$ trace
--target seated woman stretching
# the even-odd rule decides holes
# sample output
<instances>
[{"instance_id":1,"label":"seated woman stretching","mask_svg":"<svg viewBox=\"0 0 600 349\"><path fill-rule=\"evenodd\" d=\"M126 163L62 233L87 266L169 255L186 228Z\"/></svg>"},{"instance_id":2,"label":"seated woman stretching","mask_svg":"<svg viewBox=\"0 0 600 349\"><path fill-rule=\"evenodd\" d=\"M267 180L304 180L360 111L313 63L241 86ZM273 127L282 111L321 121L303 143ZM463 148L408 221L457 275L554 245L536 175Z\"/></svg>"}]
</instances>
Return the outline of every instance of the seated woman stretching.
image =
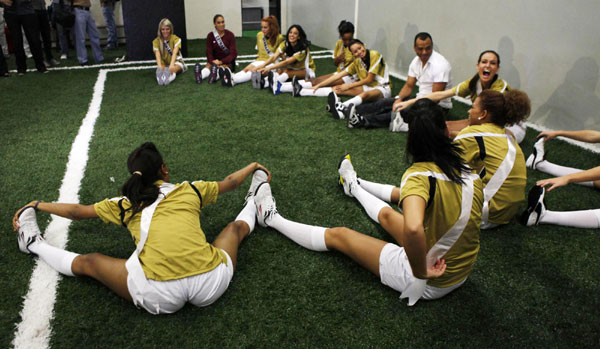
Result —
<instances>
[{"instance_id":1,"label":"seated woman stretching","mask_svg":"<svg viewBox=\"0 0 600 349\"><path fill-rule=\"evenodd\" d=\"M159 85L168 85L175 79L178 74L187 70L187 67L184 62L180 51L181 49L181 39L172 32L174 32L173 25L169 19L164 18L159 22L157 39L156 37L153 41L153 51L154 49L157 65L156 78Z\"/></svg>"},{"instance_id":2,"label":"seated woman stretching","mask_svg":"<svg viewBox=\"0 0 600 349\"><path fill-rule=\"evenodd\" d=\"M273 56L280 45L285 39L281 33L277 18L273 15L270 16L262 18L261 23L261 31L257 33L256 39L257 57L255 61L250 63L241 71L233 75L231 73L227 68L224 72L225 78L223 81L227 82L226 86L232 87L232 86L252 80L252 84L254 88L261 88L261 82L264 81L257 69L260 66L272 56Z\"/></svg>"},{"instance_id":3,"label":"seated woman stretching","mask_svg":"<svg viewBox=\"0 0 600 349\"><path fill-rule=\"evenodd\" d=\"M303 89L300 85L295 88L299 90L296 94L304 96L310 95L323 96L328 96L328 104L326 108L332 115L336 119L344 119L352 107L363 103L377 100L381 98L387 98L391 96L391 84L388 67L383 57L378 51L366 49L365 45L358 39L352 39L349 44L350 50L355 58L353 62L343 71L332 76L309 89ZM347 76L354 76L353 82L334 85ZM354 97L342 103L337 94ZM336 85L332 87L324 87L324 86Z\"/></svg>"},{"instance_id":4,"label":"seated woman stretching","mask_svg":"<svg viewBox=\"0 0 600 349\"><path fill-rule=\"evenodd\" d=\"M560 136L591 143L600 143L600 131L590 130L582 130L578 131L546 131L539 134L539 139L534 146L534 151L527 160L526 166L558 177L538 181L534 187L530 190L528 198L528 206L521 216L521 223L527 226L542 224L551 224L584 228L600 228L600 209L561 212L548 210L544 201L545 187L549 185L548 192L565 185L572 183L594 188L600 188L600 166L587 170L582 170L558 165L545 160L544 147L545 142L556 137Z\"/></svg>"},{"instance_id":5,"label":"seated woman stretching","mask_svg":"<svg viewBox=\"0 0 600 349\"><path fill-rule=\"evenodd\" d=\"M208 306L217 300L226 290L232 278L237 259L238 247L242 240L252 232L255 224L255 207L252 194L248 195L246 204L240 213L217 237L212 244L208 243L200 225L200 214L203 208L216 201L219 195L235 189L254 171L251 187L251 194L259 183L270 180L269 172L257 163L253 163L231 174L219 182L208 182L200 181L171 184L169 171L160 154L153 143L144 143L130 154L126 165L131 176L122 187L123 197L104 200L92 205L53 203L33 201L18 211L13 218L14 229L18 231L18 245L22 252L35 254L61 274L69 276L88 276L98 280L120 296L153 314L173 313L181 308L188 302L196 306ZM99 218L106 223L110 222L127 228L136 242L136 249L128 260L109 257L98 253L80 255L51 246L42 238L36 220L37 210L74 220Z\"/></svg>"},{"instance_id":6,"label":"seated woman stretching","mask_svg":"<svg viewBox=\"0 0 600 349\"><path fill-rule=\"evenodd\" d=\"M472 271L479 250L480 220L483 198L481 180L469 171L461 159L458 147L448 138L443 112L434 102L424 99L416 103L406 115L410 126L406 149L415 161L403 175L401 188L369 182L358 178L348 155L343 158L339 167L340 181L346 194L357 199L371 219L379 223L396 240L397 244L390 243L368 236L347 228L327 228L307 225L290 221L282 217L278 212L268 183L259 184L254 197L257 208L259 225L272 227L303 247L315 251L337 250L345 254L374 274L380 277L382 283L400 292L402 298L408 297L411 306L420 298L429 300L440 298L461 286ZM395 210L384 201L398 203L403 210L403 214Z\"/></svg>"},{"instance_id":7,"label":"seated woman stretching","mask_svg":"<svg viewBox=\"0 0 600 349\"><path fill-rule=\"evenodd\" d=\"M462 151L462 156L466 164L476 171L482 179L483 185L484 202L482 211L481 228L486 229L509 223L512 218L518 213L521 203L525 200L526 174L525 159L522 151L511 134L507 131L506 127L523 121L529 116L531 108L529 98L523 91L513 90L502 93L489 89L484 91L475 99L469 112L469 126L463 129L453 141Z\"/></svg>"},{"instance_id":8,"label":"seated woman stretching","mask_svg":"<svg viewBox=\"0 0 600 349\"><path fill-rule=\"evenodd\" d=\"M238 55L236 45L235 35L230 31L225 28L225 22L224 18L220 13L213 17L214 30L208 33L206 41L206 51L207 63L205 67L201 68L200 62L196 64L194 69L196 82L201 84L204 79L209 78L209 83L214 83L225 75L225 70L229 69L229 76L231 76L231 72L234 71L236 66L235 61ZM226 80L223 80L221 84L226 85L230 83Z\"/></svg>"},{"instance_id":9,"label":"seated woman stretching","mask_svg":"<svg viewBox=\"0 0 600 349\"><path fill-rule=\"evenodd\" d=\"M437 102L446 98L457 96L468 98L473 102L482 91L489 89L503 93L511 89L507 82L498 77L498 73L500 66L500 57L494 50L486 50L481 53L476 64L477 72L471 79L464 81L457 86L448 90L435 92L419 98L427 98ZM447 122L451 137L453 137L465 127L469 125L468 119L452 121ZM524 139L526 128L521 122L508 127L519 144ZM390 130L394 132L406 132L407 126L396 112L390 124ZM393 111L397 112L402 110L413 104L418 98L405 101L397 100L394 104Z\"/></svg>"},{"instance_id":10,"label":"seated woman stretching","mask_svg":"<svg viewBox=\"0 0 600 349\"><path fill-rule=\"evenodd\" d=\"M306 78L310 79L315 77L315 72L316 68L309 49L310 41L308 41L305 33L301 26L294 24L288 29L285 42L282 42L275 53L265 62L257 68L257 71L268 75L268 83L264 87L270 87L274 95L280 94L280 85L291 77ZM281 58L281 62L271 65L280 58Z\"/></svg>"},{"instance_id":11,"label":"seated woman stretching","mask_svg":"<svg viewBox=\"0 0 600 349\"><path fill-rule=\"evenodd\" d=\"M334 73L328 74L307 80L298 79L294 77L291 82L282 83L280 90L282 92L292 93L294 97L298 97L302 95L300 91L304 88L311 88L315 85L346 69L355 60L349 48L349 42L353 39L354 31L354 25L350 22L342 20L338 26L338 30L340 39L336 43L334 49L334 64L338 70ZM344 83L349 84L356 81L354 76L344 76L341 80L337 80L330 84L330 86L339 85ZM313 95L312 93L306 95Z\"/></svg>"}]
</instances>

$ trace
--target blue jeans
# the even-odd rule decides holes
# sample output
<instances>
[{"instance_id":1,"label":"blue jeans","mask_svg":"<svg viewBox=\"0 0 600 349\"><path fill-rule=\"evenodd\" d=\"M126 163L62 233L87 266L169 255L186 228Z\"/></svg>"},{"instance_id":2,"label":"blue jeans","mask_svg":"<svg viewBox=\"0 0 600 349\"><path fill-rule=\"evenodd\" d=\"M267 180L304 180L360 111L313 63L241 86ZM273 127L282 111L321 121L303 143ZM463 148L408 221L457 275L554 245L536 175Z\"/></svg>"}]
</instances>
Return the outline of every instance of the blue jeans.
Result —
<instances>
[{"instance_id":1,"label":"blue jeans","mask_svg":"<svg viewBox=\"0 0 600 349\"><path fill-rule=\"evenodd\" d=\"M117 37L116 25L114 17L114 3L107 1L102 7L103 15L106 23L106 27L108 32L107 43L107 47L111 48L115 48L118 46Z\"/></svg>"},{"instance_id":2,"label":"blue jeans","mask_svg":"<svg viewBox=\"0 0 600 349\"><path fill-rule=\"evenodd\" d=\"M75 33L75 43L78 61L83 64L88 62L86 43L86 31L89 37L95 62L100 64L104 59L100 45L98 29L97 28L95 22L90 13L91 12L78 8L74 8L75 18L75 23L73 29Z\"/></svg>"}]
</instances>

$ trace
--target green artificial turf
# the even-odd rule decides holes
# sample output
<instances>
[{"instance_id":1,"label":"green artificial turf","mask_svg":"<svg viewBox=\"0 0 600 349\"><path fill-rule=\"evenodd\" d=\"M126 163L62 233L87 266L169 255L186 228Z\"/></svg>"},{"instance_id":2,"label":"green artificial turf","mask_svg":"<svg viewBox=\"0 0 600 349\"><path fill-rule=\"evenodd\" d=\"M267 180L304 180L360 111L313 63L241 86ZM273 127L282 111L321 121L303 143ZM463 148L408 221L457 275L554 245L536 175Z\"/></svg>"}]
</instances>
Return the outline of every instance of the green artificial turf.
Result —
<instances>
[{"instance_id":1,"label":"green artificial turf","mask_svg":"<svg viewBox=\"0 0 600 349\"><path fill-rule=\"evenodd\" d=\"M422 301L409 308L397 293L348 258L336 252L318 253L304 249L273 230L259 226L240 247L236 272L228 291L214 304L203 309L187 305L174 315L153 316L121 299L99 283L88 278L63 278L59 285L50 345L54 347L377 347L591 347L600 344L599 285L600 238L597 230L549 226L525 227L513 223L481 234L481 252L472 274L461 288L439 301ZM345 196L337 183L338 158L349 151L359 176L373 181L398 185L403 171L409 166L404 157L405 134L379 130L347 129L344 121L333 120L325 110L326 98L295 98L252 89L249 83L227 89L219 85L196 84L190 71L165 88L156 84L153 69L108 73L100 114L90 146L89 159L79 195L81 203L91 203L120 194L119 187L127 179L126 159L131 149L148 140L156 143L169 167L173 182L198 179L217 180L255 160L272 170L272 188L280 213L288 219L326 227L345 226L387 241L393 240L379 225L371 221L356 201ZM86 69L0 79L0 105L1 211L5 221L0 236L0 277L4 281L0 293L0 347L10 347L34 261L18 251L10 221L17 208L34 199L57 200L71 145L88 108L98 71ZM68 249L81 253L97 252L126 259L135 247L125 229L95 220L74 222L70 227ZM210 242L241 210L249 179L237 191L225 194L203 211L200 222ZM599 191L571 184L546 195L548 207L555 211L600 208ZM600 156L556 140L547 143L548 160L577 168L590 168L600 163ZM252 38L238 38L240 54L253 54L255 42ZM189 42L190 56L197 57L205 53L202 39ZM527 157L532 149L536 132L530 129L521 145ZM464 118L469 107L455 102L449 118ZM316 60L318 74L334 71L331 59ZM528 169L528 188L547 175ZM50 217L39 213L38 222L44 230ZM397 94L403 82L393 79L393 92Z\"/></svg>"}]
</instances>

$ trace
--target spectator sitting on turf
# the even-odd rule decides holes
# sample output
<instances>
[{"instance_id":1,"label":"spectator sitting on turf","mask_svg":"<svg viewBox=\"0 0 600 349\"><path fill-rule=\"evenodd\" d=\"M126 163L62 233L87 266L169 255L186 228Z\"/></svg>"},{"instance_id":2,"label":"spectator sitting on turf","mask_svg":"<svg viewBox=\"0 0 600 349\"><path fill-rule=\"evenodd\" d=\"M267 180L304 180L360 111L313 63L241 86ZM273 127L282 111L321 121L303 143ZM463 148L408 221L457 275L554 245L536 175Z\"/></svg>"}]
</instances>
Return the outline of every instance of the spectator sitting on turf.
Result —
<instances>
[{"instance_id":1,"label":"spectator sitting on turf","mask_svg":"<svg viewBox=\"0 0 600 349\"><path fill-rule=\"evenodd\" d=\"M151 143L144 143L129 155L127 166L130 176L122 188L124 197L104 200L93 205L69 204L34 201L21 208L13 217L13 227L18 233L18 245L22 252L36 255L58 272L66 276L85 275L98 280L120 296L153 314L172 313L180 309L188 302L196 306L208 306L217 300L226 290L232 278L236 264L239 243L254 230L256 215L253 194L258 184L270 180L270 175L267 170L255 162L229 175L221 182L210 182L200 181L171 184L169 171L155 145ZM36 214L38 210L75 220L96 218L126 227L136 242L136 249L128 260L109 257L98 253L80 255L51 246L42 237L36 221ZM200 214L203 208L215 202L219 195L235 189L254 171L253 177L244 207L238 216L217 237L212 244L208 243L200 224Z\"/></svg>"},{"instance_id":2,"label":"spectator sitting on turf","mask_svg":"<svg viewBox=\"0 0 600 349\"><path fill-rule=\"evenodd\" d=\"M225 21L223 15L218 14L213 17L213 21L215 29L207 35L206 44L206 50L207 64L202 70L200 64L196 64L194 71L196 82L201 84L204 79L209 78L209 83L215 83L219 78L223 78L222 84L226 86L230 86L232 72L235 72L236 66L236 59L238 54L236 46L235 34L225 28Z\"/></svg>"},{"instance_id":3,"label":"spectator sitting on turf","mask_svg":"<svg viewBox=\"0 0 600 349\"><path fill-rule=\"evenodd\" d=\"M187 70L180 51L181 49L181 39L177 36L174 33L173 25L169 19L163 18L159 23L157 37L152 42L157 64L156 78L159 85L168 85L175 79L178 74Z\"/></svg>"},{"instance_id":4,"label":"spectator sitting on turf","mask_svg":"<svg viewBox=\"0 0 600 349\"><path fill-rule=\"evenodd\" d=\"M433 42L429 33L422 32L417 34L414 39L414 49L416 56L410 64L408 71L406 82L396 97L383 98L373 103L366 104L362 104L350 110L347 123L348 128L355 128L359 127L370 128L388 127L392 119L392 109L393 105L396 100L404 100L410 97L416 84L420 85L417 97L423 96L452 87L450 75L451 73L451 65L442 55L433 50ZM438 103L443 108L446 113L452 107L451 98L445 98ZM391 131L397 132L401 131L390 127Z\"/></svg>"},{"instance_id":5,"label":"spectator sitting on turf","mask_svg":"<svg viewBox=\"0 0 600 349\"><path fill-rule=\"evenodd\" d=\"M427 98L437 102L453 96L468 97L472 103L482 91L488 89L494 90L502 93L511 89L509 84L498 76L498 72L500 67L500 57L494 50L486 50L481 53L476 64L477 72L471 79L464 81L457 86L453 88L442 91L434 92L428 95L419 97L405 101L398 100L394 103L393 110L395 113L390 128L405 132L407 128L398 112L406 108L420 98ZM469 122L468 119L447 122L448 127L451 137L456 136L463 128L468 126ZM524 139L526 130L522 122L508 127L519 143Z\"/></svg>"},{"instance_id":6,"label":"spectator sitting on turf","mask_svg":"<svg viewBox=\"0 0 600 349\"><path fill-rule=\"evenodd\" d=\"M466 281L474 266L479 250L480 220L483 198L481 179L464 164L457 146L448 139L444 113L437 104L424 98L417 103L405 114L410 125L406 148L414 162L403 175L401 188L367 181L358 177L348 155L344 156L339 166L339 179L345 194L358 200L370 218L377 222L396 240L397 244L390 243L368 236L347 228L327 228L302 224L285 219L278 213L268 182L258 185L254 198L257 208L259 225L271 227L303 247L315 251L327 251L333 249L342 252L379 277L382 283L400 292L402 298L409 297L409 305L413 305L420 298L428 300L440 298L458 288ZM398 212L388 205L385 201L400 204L404 213Z\"/></svg>"},{"instance_id":7,"label":"spectator sitting on turf","mask_svg":"<svg viewBox=\"0 0 600 349\"><path fill-rule=\"evenodd\" d=\"M590 130L582 130L578 131L545 131L538 135L539 140L535 143L533 152L526 161L526 166L558 177L540 180L536 184L529 192L528 207L521 217L521 223L527 226L542 224L551 224L583 228L600 228L600 209L561 212L547 210L544 199L546 187L548 192L565 185L572 183L594 188L600 188L600 166L585 170L576 169L551 163L545 159L544 142L559 136L565 137L589 143L600 143L600 131Z\"/></svg>"}]
</instances>

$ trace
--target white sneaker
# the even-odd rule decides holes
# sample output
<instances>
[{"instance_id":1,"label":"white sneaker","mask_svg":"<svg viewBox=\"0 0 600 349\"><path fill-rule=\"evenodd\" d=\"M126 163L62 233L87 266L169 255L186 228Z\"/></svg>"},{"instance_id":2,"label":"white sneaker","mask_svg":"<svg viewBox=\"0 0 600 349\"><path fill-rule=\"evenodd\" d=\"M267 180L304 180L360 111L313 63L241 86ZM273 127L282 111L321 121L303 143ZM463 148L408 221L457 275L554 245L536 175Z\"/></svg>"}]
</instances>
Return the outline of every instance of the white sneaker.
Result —
<instances>
[{"instance_id":1,"label":"white sneaker","mask_svg":"<svg viewBox=\"0 0 600 349\"><path fill-rule=\"evenodd\" d=\"M275 200L272 195L270 186L268 182L263 182L259 184L254 194L254 199L256 207L257 217L257 221L260 225L264 227L268 227L268 221L273 218L274 215L277 214L277 210Z\"/></svg>"},{"instance_id":2,"label":"white sneaker","mask_svg":"<svg viewBox=\"0 0 600 349\"><path fill-rule=\"evenodd\" d=\"M389 125L389 130L392 132L408 132L408 125L403 119L399 110L398 112L393 113L392 119Z\"/></svg>"},{"instance_id":3,"label":"white sneaker","mask_svg":"<svg viewBox=\"0 0 600 349\"><path fill-rule=\"evenodd\" d=\"M268 177L268 173L263 169L261 168L257 168L253 173L252 179L251 182L250 187L246 195L244 205L246 205L248 201L249 200L254 197L254 194L259 184L264 183L262 182L267 182Z\"/></svg>"},{"instance_id":4,"label":"white sneaker","mask_svg":"<svg viewBox=\"0 0 600 349\"><path fill-rule=\"evenodd\" d=\"M156 78L159 85L162 86L163 84L163 79L164 71L159 66L156 71Z\"/></svg>"},{"instance_id":5,"label":"white sneaker","mask_svg":"<svg viewBox=\"0 0 600 349\"><path fill-rule=\"evenodd\" d=\"M537 165L545 159L544 140L544 138L540 138L534 145L534 147L531 155L527 158L526 163L526 167L534 169L536 169Z\"/></svg>"},{"instance_id":6,"label":"white sneaker","mask_svg":"<svg viewBox=\"0 0 600 349\"><path fill-rule=\"evenodd\" d=\"M61 54L60 59L62 60L66 60L67 59L67 55L65 54Z\"/></svg>"},{"instance_id":7,"label":"white sneaker","mask_svg":"<svg viewBox=\"0 0 600 349\"><path fill-rule=\"evenodd\" d=\"M529 191L528 198L528 205L527 209L523 212L519 220L520 223L526 226L538 225L541 219L545 214L546 212L545 201L544 203L545 189L539 186L535 186Z\"/></svg>"},{"instance_id":8,"label":"white sneaker","mask_svg":"<svg viewBox=\"0 0 600 349\"><path fill-rule=\"evenodd\" d=\"M338 167L339 179L339 184L342 185L345 194L350 197L353 197L352 193L352 189L354 188L357 183L357 176L352 164L349 153L343 156Z\"/></svg>"},{"instance_id":9,"label":"white sneaker","mask_svg":"<svg viewBox=\"0 0 600 349\"><path fill-rule=\"evenodd\" d=\"M18 243L19 249L24 253L29 254L33 253L29 250L29 246L39 241L43 241L36 219L36 213L34 207L26 207L19 213L18 222L19 226L17 236Z\"/></svg>"}]
</instances>

